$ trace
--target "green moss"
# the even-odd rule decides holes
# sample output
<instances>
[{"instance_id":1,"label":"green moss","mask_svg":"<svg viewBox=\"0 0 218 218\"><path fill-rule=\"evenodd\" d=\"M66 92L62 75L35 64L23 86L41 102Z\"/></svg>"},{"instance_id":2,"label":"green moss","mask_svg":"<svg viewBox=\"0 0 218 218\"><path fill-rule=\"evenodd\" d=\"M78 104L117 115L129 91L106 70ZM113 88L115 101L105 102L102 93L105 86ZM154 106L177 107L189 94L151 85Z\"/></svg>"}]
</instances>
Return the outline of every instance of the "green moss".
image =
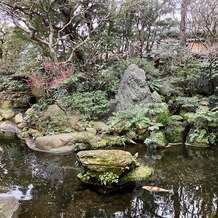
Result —
<instances>
[{"instance_id":1,"label":"green moss","mask_svg":"<svg viewBox=\"0 0 218 218\"><path fill-rule=\"evenodd\" d=\"M151 131L150 137L146 139L145 140L144 142L145 144L154 148L162 148L166 146L167 144L167 142L164 132L160 131L153 131L152 133Z\"/></svg>"},{"instance_id":2,"label":"green moss","mask_svg":"<svg viewBox=\"0 0 218 218\"><path fill-rule=\"evenodd\" d=\"M170 117L170 120L173 121L182 121L183 119L183 117L179 115L174 115Z\"/></svg>"},{"instance_id":3,"label":"green moss","mask_svg":"<svg viewBox=\"0 0 218 218\"><path fill-rule=\"evenodd\" d=\"M185 129L185 126L183 122L180 121L184 119L181 116L175 115L171 117L170 116L170 120L167 125L165 129L165 131L166 139L171 143L182 143L183 141L183 137Z\"/></svg>"},{"instance_id":4,"label":"green moss","mask_svg":"<svg viewBox=\"0 0 218 218\"><path fill-rule=\"evenodd\" d=\"M97 141L91 142L92 149L93 148L103 148L109 146L123 146L124 144L124 139L122 137L118 136L108 135L103 135L101 139L96 142Z\"/></svg>"},{"instance_id":5,"label":"green moss","mask_svg":"<svg viewBox=\"0 0 218 218\"><path fill-rule=\"evenodd\" d=\"M141 166L137 167L126 174L120 178L119 183L121 184L132 181L136 181L143 180L148 178L152 175L153 171L153 169L147 166L139 165Z\"/></svg>"},{"instance_id":6,"label":"green moss","mask_svg":"<svg viewBox=\"0 0 218 218\"><path fill-rule=\"evenodd\" d=\"M94 129L101 133L107 131L109 128L109 126L103 122L101 121L91 121L90 124Z\"/></svg>"},{"instance_id":7,"label":"green moss","mask_svg":"<svg viewBox=\"0 0 218 218\"><path fill-rule=\"evenodd\" d=\"M80 173L77 176L82 182L91 184L96 185L109 185L116 184L121 185L129 182L140 181L149 178L153 173L153 169L147 166L140 165L140 166L133 169L127 173L123 175L120 176L112 172L105 172L101 173L88 170Z\"/></svg>"}]
</instances>

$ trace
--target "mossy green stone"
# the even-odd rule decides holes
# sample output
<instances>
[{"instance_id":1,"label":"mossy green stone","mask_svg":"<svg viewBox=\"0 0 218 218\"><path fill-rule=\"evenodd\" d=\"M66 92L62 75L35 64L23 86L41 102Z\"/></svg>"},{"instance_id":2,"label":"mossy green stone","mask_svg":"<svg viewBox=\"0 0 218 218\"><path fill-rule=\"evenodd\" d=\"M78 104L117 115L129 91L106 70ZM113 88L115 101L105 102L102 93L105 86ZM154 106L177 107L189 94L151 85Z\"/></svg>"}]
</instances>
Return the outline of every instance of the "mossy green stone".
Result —
<instances>
[{"instance_id":1,"label":"mossy green stone","mask_svg":"<svg viewBox=\"0 0 218 218\"><path fill-rule=\"evenodd\" d=\"M129 170L134 161L133 157L132 156L129 152L121 150L91 150L89 151L81 151L77 153L78 162L86 169L87 169L93 172L100 172L98 173L105 172L112 172L118 175L120 175L126 171L127 170Z\"/></svg>"},{"instance_id":2,"label":"mossy green stone","mask_svg":"<svg viewBox=\"0 0 218 218\"><path fill-rule=\"evenodd\" d=\"M160 131L154 131L152 132L151 133L151 134L149 138L153 141L155 146L158 148L162 148L166 146L167 144L167 142L164 132Z\"/></svg>"},{"instance_id":3,"label":"mossy green stone","mask_svg":"<svg viewBox=\"0 0 218 218\"><path fill-rule=\"evenodd\" d=\"M181 116L175 115L171 117L170 118L170 119L166 126L165 131L166 139L167 139L169 143L182 143L184 135L185 127L184 123L179 120L182 120L183 118Z\"/></svg>"},{"instance_id":4,"label":"mossy green stone","mask_svg":"<svg viewBox=\"0 0 218 218\"><path fill-rule=\"evenodd\" d=\"M97 148L103 148L109 146L123 146L123 142L124 144L122 137L118 136L108 135L103 135L101 138L96 141L96 140L91 141L90 143L92 148L96 149Z\"/></svg>"},{"instance_id":5,"label":"mossy green stone","mask_svg":"<svg viewBox=\"0 0 218 218\"><path fill-rule=\"evenodd\" d=\"M207 130L201 129L192 129L189 133L188 135L186 144L198 147L210 147L209 138L209 133L205 131Z\"/></svg>"},{"instance_id":6,"label":"mossy green stone","mask_svg":"<svg viewBox=\"0 0 218 218\"><path fill-rule=\"evenodd\" d=\"M153 171L153 169L147 166L140 165L140 166L133 169L129 172L123 176L121 177L120 178L119 183L122 184L132 181L138 181L143 180L148 178L152 175Z\"/></svg>"}]
</instances>

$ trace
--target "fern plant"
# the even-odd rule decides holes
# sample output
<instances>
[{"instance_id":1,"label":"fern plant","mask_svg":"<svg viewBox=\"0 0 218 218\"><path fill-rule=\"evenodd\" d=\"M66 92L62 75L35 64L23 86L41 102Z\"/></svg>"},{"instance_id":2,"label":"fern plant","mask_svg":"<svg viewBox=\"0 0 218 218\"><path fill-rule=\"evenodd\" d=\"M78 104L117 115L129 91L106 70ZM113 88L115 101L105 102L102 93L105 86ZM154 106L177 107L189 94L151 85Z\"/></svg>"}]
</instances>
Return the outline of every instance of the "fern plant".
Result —
<instances>
[{"instance_id":1,"label":"fern plant","mask_svg":"<svg viewBox=\"0 0 218 218\"><path fill-rule=\"evenodd\" d=\"M161 127L167 122L169 115L167 110L160 104L148 104L145 106L136 106L126 110L115 113L111 118L110 116L108 123L111 128L112 129L118 132L123 132L134 131L145 128L151 131L156 130L157 130Z\"/></svg>"},{"instance_id":2,"label":"fern plant","mask_svg":"<svg viewBox=\"0 0 218 218\"><path fill-rule=\"evenodd\" d=\"M194 129L193 130L189 135L189 140L191 143L202 144L215 144L217 140L217 136L216 132L218 127L218 108L210 109L207 107L199 107L196 112L197 113L188 113L186 114L186 118L189 123L193 125Z\"/></svg>"},{"instance_id":3,"label":"fern plant","mask_svg":"<svg viewBox=\"0 0 218 218\"><path fill-rule=\"evenodd\" d=\"M100 181L101 185L106 185L104 186L108 185L112 185L114 183L118 183L119 181L119 176L116 174L112 172L106 172L104 173L100 175L99 174L98 180Z\"/></svg>"},{"instance_id":4,"label":"fern plant","mask_svg":"<svg viewBox=\"0 0 218 218\"><path fill-rule=\"evenodd\" d=\"M194 124L194 125L199 127L203 127L203 128L207 126L216 127L218 124L218 110L215 109L217 108L212 109L212 110L207 107L200 106L196 111L196 113L188 113L185 115L189 123Z\"/></svg>"},{"instance_id":5,"label":"fern plant","mask_svg":"<svg viewBox=\"0 0 218 218\"><path fill-rule=\"evenodd\" d=\"M60 97L60 99L64 105L68 108L73 111L78 111L83 114L87 115L87 117L93 118L97 118L103 114L107 113L110 109L112 105L114 102L107 99L106 93L102 91L98 91L94 92L79 92L75 93L72 95L66 94Z\"/></svg>"},{"instance_id":6,"label":"fern plant","mask_svg":"<svg viewBox=\"0 0 218 218\"><path fill-rule=\"evenodd\" d=\"M110 118L108 123L111 129L114 129L115 131L122 132L133 131L137 129L146 128L151 125L151 120L146 115L146 111L144 108L136 107L135 107L130 109L116 113Z\"/></svg>"},{"instance_id":7,"label":"fern plant","mask_svg":"<svg viewBox=\"0 0 218 218\"><path fill-rule=\"evenodd\" d=\"M199 98L195 96L193 97L178 97L176 98L176 102L182 109L186 111L191 111L189 110L195 111L195 109L199 107L200 103L200 99L197 99Z\"/></svg>"}]
</instances>

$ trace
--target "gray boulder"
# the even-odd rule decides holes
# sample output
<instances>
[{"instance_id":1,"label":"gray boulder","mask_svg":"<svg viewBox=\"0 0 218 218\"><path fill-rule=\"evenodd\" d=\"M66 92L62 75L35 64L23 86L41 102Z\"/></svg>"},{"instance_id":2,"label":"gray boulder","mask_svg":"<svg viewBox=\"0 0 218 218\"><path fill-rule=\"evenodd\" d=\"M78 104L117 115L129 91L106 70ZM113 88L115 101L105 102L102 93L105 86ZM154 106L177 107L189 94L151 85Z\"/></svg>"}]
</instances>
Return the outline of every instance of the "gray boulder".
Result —
<instances>
[{"instance_id":1,"label":"gray boulder","mask_svg":"<svg viewBox=\"0 0 218 218\"><path fill-rule=\"evenodd\" d=\"M146 76L144 70L140 69L137 65L133 64L131 64L126 70L121 80L118 92L115 98L117 100L117 104L115 110L117 111L124 110L135 105L152 101L151 92L146 82Z\"/></svg>"}]
</instances>

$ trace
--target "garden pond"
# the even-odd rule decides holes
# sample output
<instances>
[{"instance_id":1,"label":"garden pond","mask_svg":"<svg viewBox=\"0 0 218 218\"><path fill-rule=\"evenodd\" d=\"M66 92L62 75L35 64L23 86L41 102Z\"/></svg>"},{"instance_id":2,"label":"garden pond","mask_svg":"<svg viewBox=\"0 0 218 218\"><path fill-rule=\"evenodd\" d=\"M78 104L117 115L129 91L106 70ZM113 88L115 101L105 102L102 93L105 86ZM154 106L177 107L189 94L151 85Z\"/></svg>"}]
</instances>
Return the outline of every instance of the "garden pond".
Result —
<instances>
[{"instance_id":1,"label":"garden pond","mask_svg":"<svg viewBox=\"0 0 218 218\"><path fill-rule=\"evenodd\" d=\"M143 145L126 146L122 148L134 154L138 152L140 161L154 169L154 174L149 180L137 182L134 187L120 190L113 193L101 194L87 187L83 186L76 176L79 170L76 164L76 155L73 153L65 155L54 155L36 152L29 149L19 141L1 141L0 146L4 147L5 152L0 158L0 192L0 196L15 196L19 201L21 206L18 217L21 218L107 218L129 218L127 217L142 218L158 217L205 218L218 217L218 151L215 149L202 148L200 149L179 145L156 151L149 150ZM146 190L142 189L142 185L153 185L167 189L173 189L174 193L153 193Z\"/></svg>"}]
</instances>

